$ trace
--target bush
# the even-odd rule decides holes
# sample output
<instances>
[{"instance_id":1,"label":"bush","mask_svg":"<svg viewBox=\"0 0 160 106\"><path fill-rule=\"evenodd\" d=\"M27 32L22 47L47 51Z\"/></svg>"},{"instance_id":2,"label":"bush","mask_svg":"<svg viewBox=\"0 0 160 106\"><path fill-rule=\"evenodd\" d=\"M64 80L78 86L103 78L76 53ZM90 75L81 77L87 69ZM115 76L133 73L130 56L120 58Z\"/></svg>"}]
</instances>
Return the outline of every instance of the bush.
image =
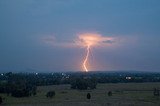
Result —
<instances>
[{"instance_id":1,"label":"bush","mask_svg":"<svg viewBox=\"0 0 160 106\"><path fill-rule=\"evenodd\" d=\"M97 81L94 79L88 79L78 78L76 79L72 79L71 86L72 89L87 90L85 89L95 89L97 84Z\"/></svg>"},{"instance_id":2,"label":"bush","mask_svg":"<svg viewBox=\"0 0 160 106\"><path fill-rule=\"evenodd\" d=\"M112 92L110 90L108 93L108 96L112 96Z\"/></svg>"},{"instance_id":3,"label":"bush","mask_svg":"<svg viewBox=\"0 0 160 106\"><path fill-rule=\"evenodd\" d=\"M37 87L35 85L32 89L32 93L34 97L37 93L36 91L37 89Z\"/></svg>"},{"instance_id":4,"label":"bush","mask_svg":"<svg viewBox=\"0 0 160 106\"><path fill-rule=\"evenodd\" d=\"M155 88L153 92L154 97L155 96L159 96L160 94L159 95L159 90Z\"/></svg>"},{"instance_id":5,"label":"bush","mask_svg":"<svg viewBox=\"0 0 160 106\"><path fill-rule=\"evenodd\" d=\"M0 95L0 104L2 104L3 100L2 102L2 97Z\"/></svg>"},{"instance_id":6,"label":"bush","mask_svg":"<svg viewBox=\"0 0 160 106\"><path fill-rule=\"evenodd\" d=\"M91 97L90 93L87 93L87 99L90 99Z\"/></svg>"},{"instance_id":7,"label":"bush","mask_svg":"<svg viewBox=\"0 0 160 106\"><path fill-rule=\"evenodd\" d=\"M47 92L46 96L47 98L51 98L55 96L55 91L50 91L48 92Z\"/></svg>"},{"instance_id":8,"label":"bush","mask_svg":"<svg viewBox=\"0 0 160 106\"><path fill-rule=\"evenodd\" d=\"M25 89L16 89L11 92L11 96L16 97L26 97L30 96L29 90Z\"/></svg>"},{"instance_id":9,"label":"bush","mask_svg":"<svg viewBox=\"0 0 160 106\"><path fill-rule=\"evenodd\" d=\"M33 92L33 96L34 96L38 93L35 92Z\"/></svg>"}]
</instances>

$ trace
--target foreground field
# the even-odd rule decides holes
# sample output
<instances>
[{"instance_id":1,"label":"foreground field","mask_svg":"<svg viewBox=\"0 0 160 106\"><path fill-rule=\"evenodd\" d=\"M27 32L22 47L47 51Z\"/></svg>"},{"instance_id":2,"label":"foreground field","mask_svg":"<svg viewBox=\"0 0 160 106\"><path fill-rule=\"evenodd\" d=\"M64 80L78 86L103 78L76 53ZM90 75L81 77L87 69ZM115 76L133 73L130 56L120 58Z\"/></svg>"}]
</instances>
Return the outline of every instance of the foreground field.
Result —
<instances>
[{"instance_id":1,"label":"foreground field","mask_svg":"<svg viewBox=\"0 0 160 106\"><path fill-rule=\"evenodd\" d=\"M1 105L6 106L160 106L160 97L154 97L153 94L153 88L159 88L160 90L160 83L120 83L116 84L99 84L97 85L97 89L93 90L74 90L70 89L70 85L60 85L46 86L42 86L38 87L37 94L36 96L32 96L27 98L15 98L2 94L0 94L1 96L5 98L4 103ZM55 90L56 94L54 98L50 99L45 96L48 91L50 91L51 90ZM86 95L88 92L91 93L91 99L89 100L86 99ZM110 90L114 93L113 94L110 98L107 94L108 90L109 92Z\"/></svg>"}]
</instances>

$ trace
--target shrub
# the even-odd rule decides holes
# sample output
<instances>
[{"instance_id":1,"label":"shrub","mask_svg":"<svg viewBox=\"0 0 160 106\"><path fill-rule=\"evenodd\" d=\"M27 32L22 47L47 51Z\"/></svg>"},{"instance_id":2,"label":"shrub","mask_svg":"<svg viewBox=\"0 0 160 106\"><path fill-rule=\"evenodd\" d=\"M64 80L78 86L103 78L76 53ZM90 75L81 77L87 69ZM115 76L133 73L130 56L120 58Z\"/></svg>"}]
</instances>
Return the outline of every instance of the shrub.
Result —
<instances>
[{"instance_id":1,"label":"shrub","mask_svg":"<svg viewBox=\"0 0 160 106\"><path fill-rule=\"evenodd\" d=\"M155 96L159 96L160 94L159 95L159 90L155 88L153 92L154 97Z\"/></svg>"},{"instance_id":2,"label":"shrub","mask_svg":"<svg viewBox=\"0 0 160 106\"><path fill-rule=\"evenodd\" d=\"M50 91L48 92L47 92L46 96L47 98L51 98L55 96L55 91Z\"/></svg>"},{"instance_id":3,"label":"shrub","mask_svg":"<svg viewBox=\"0 0 160 106\"><path fill-rule=\"evenodd\" d=\"M87 78L89 79L78 78L76 79L72 79L71 86L72 89L87 90L85 89L96 89L97 82L96 79L91 78L93 79L91 79Z\"/></svg>"},{"instance_id":4,"label":"shrub","mask_svg":"<svg viewBox=\"0 0 160 106\"><path fill-rule=\"evenodd\" d=\"M108 96L112 96L112 92L110 90L108 93Z\"/></svg>"},{"instance_id":5,"label":"shrub","mask_svg":"<svg viewBox=\"0 0 160 106\"><path fill-rule=\"evenodd\" d=\"M16 97L26 97L30 96L29 91L30 90L24 89L16 89L11 92L11 96Z\"/></svg>"},{"instance_id":6,"label":"shrub","mask_svg":"<svg viewBox=\"0 0 160 106\"><path fill-rule=\"evenodd\" d=\"M3 100L2 102L2 97L0 95L0 104L2 104Z\"/></svg>"},{"instance_id":7,"label":"shrub","mask_svg":"<svg viewBox=\"0 0 160 106\"><path fill-rule=\"evenodd\" d=\"M91 97L90 93L87 93L87 99L90 99Z\"/></svg>"},{"instance_id":8,"label":"shrub","mask_svg":"<svg viewBox=\"0 0 160 106\"><path fill-rule=\"evenodd\" d=\"M37 87L35 85L32 89L32 93L34 97L37 93L36 91L37 89Z\"/></svg>"}]
</instances>

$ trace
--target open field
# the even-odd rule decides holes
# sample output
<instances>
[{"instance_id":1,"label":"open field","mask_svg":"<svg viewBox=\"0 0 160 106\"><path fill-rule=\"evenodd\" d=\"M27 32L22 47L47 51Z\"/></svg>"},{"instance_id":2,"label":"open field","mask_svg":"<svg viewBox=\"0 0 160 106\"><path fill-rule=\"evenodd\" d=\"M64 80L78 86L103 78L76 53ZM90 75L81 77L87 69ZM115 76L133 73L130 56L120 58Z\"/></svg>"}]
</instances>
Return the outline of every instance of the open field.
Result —
<instances>
[{"instance_id":1,"label":"open field","mask_svg":"<svg viewBox=\"0 0 160 106\"><path fill-rule=\"evenodd\" d=\"M74 90L70 89L70 85L60 85L46 86L42 86L38 87L37 94L36 96L27 97L23 98L16 98L1 94L0 95L5 98L4 103L1 105L6 106L160 106L160 97L154 97L153 94L153 88L159 88L160 90L160 83L119 83L117 84L99 84L97 85L97 89L93 90ZM46 93L51 90L55 90L56 94L52 99L48 98L45 97ZM89 100L86 99L86 95L89 91L91 94L91 99ZM113 95L110 97L106 94L109 90L113 91Z\"/></svg>"}]
</instances>

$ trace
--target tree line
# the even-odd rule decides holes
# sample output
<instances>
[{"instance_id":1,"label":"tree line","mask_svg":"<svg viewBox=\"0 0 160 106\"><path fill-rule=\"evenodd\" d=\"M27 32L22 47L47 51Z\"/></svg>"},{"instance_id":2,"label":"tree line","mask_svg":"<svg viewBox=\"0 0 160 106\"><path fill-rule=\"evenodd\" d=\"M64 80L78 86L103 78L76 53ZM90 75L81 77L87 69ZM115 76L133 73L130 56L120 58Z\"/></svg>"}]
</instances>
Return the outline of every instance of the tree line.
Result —
<instances>
[{"instance_id":1,"label":"tree line","mask_svg":"<svg viewBox=\"0 0 160 106\"><path fill-rule=\"evenodd\" d=\"M114 73L116 72L110 73L105 72L101 73L100 72L80 73L81 72L73 73L29 73L15 73L10 72L6 73L1 73L0 76L0 93L5 93L9 96L18 97L23 97L32 96L36 95L37 86L57 85L60 84L70 84L72 89L78 89L82 90L89 89L95 89L98 82L99 83L121 83L138 82L136 83L145 82L160 82L160 73L124 73L120 72Z\"/></svg>"}]
</instances>

